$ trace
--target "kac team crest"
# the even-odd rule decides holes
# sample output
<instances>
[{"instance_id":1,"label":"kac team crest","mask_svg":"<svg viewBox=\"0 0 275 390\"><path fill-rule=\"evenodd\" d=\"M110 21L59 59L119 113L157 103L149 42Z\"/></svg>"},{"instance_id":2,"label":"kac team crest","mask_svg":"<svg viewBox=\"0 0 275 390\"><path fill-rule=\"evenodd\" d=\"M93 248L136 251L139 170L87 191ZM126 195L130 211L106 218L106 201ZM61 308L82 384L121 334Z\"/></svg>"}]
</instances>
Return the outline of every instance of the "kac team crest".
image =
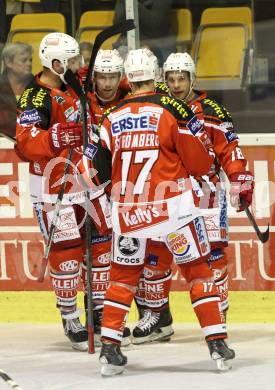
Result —
<instances>
[{"instance_id":1,"label":"kac team crest","mask_svg":"<svg viewBox=\"0 0 275 390\"><path fill-rule=\"evenodd\" d=\"M184 234L180 233L169 233L167 237L167 243L171 251L175 256L179 256L179 257L183 256L189 251L190 245L187 240Z\"/></svg>"}]
</instances>

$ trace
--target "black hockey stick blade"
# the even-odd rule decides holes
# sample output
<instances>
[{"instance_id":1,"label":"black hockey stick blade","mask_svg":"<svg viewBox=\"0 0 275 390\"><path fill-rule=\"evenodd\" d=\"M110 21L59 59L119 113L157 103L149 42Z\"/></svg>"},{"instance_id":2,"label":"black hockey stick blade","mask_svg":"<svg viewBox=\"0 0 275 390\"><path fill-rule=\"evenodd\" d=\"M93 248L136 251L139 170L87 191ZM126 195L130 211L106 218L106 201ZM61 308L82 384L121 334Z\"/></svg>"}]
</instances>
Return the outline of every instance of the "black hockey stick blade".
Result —
<instances>
[{"instance_id":1,"label":"black hockey stick blade","mask_svg":"<svg viewBox=\"0 0 275 390\"><path fill-rule=\"evenodd\" d=\"M11 386L12 389L17 390L23 390L8 374L1 369L0 370L0 376L7 384Z\"/></svg>"},{"instance_id":2,"label":"black hockey stick blade","mask_svg":"<svg viewBox=\"0 0 275 390\"><path fill-rule=\"evenodd\" d=\"M263 243L267 242L269 239L269 223L266 231L262 232L260 230L256 222L254 217L246 204L242 198L240 202L244 209L244 210L246 214L256 233L260 241Z\"/></svg>"},{"instance_id":3,"label":"black hockey stick blade","mask_svg":"<svg viewBox=\"0 0 275 390\"><path fill-rule=\"evenodd\" d=\"M104 42L109 38L113 36L118 34L122 34L135 28L134 20L133 19L129 19L117 24L109 27L100 32L96 37L94 42L91 56L88 68L87 76L85 82L84 86L85 94L87 94L89 86L89 83L91 78L94 65L98 51Z\"/></svg>"}]
</instances>

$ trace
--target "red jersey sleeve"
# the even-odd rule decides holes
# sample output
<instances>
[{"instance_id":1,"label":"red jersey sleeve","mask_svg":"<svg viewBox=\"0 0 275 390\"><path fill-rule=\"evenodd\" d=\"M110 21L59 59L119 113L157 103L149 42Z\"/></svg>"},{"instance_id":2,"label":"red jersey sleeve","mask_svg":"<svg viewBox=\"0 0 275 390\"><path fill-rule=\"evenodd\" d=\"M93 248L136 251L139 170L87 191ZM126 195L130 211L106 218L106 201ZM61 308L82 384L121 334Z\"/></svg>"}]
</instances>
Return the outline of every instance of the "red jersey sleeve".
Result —
<instances>
[{"instance_id":1,"label":"red jersey sleeve","mask_svg":"<svg viewBox=\"0 0 275 390\"><path fill-rule=\"evenodd\" d=\"M215 153L221 165L228 177L233 173L245 170L246 165L246 161L239 146L239 140L237 135L234 130L233 122L230 114L223 106L218 104L214 101L209 99L204 99L205 108L204 109L205 116L204 114L205 127L211 139Z\"/></svg>"}]
</instances>

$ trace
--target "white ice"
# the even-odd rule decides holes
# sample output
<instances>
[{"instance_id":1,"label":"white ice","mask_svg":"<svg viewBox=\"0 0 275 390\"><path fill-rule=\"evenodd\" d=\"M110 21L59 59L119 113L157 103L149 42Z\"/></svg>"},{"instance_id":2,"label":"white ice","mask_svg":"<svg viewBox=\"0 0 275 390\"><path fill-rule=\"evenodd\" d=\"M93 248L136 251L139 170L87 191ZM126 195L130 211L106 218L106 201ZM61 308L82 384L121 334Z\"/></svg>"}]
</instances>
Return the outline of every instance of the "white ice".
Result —
<instances>
[{"instance_id":1,"label":"white ice","mask_svg":"<svg viewBox=\"0 0 275 390\"><path fill-rule=\"evenodd\" d=\"M198 389L207 390L273 390L275 386L275 324L251 324L229 325L229 345L235 349L236 355L231 372L218 373L214 362L210 359L207 347L197 324L174 325L175 333L170 343L154 343L136 346L132 345L124 349L124 353L128 356L128 365L123 375L110 378L102 378L99 373L98 349L94 355L72 350L68 341L64 336L61 325L29 324L0 324L0 368L9 374L16 383L24 390L152 390L157 389L174 390L194 390ZM9 385L0 378L0 390L10 389Z\"/></svg>"}]
</instances>

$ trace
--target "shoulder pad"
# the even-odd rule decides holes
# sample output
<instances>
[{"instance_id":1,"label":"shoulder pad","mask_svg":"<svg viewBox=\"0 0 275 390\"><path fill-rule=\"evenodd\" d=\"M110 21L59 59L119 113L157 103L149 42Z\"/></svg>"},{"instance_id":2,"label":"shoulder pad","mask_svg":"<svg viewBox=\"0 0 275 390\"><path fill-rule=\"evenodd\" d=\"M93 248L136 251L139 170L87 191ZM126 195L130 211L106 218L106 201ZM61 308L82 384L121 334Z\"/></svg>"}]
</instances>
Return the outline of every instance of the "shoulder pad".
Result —
<instances>
[{"instance_id":1,"label":"shoulder pad","mask_svg":"<svg viewBox=\"0 0 275 390\"><path fill-rule=\"evenodd\" d=\"M151 103L156 104L164 108L170 112L177 120L189 120L194 117L194 114L189 106L184 102L178 99L175 99L169 96L155 93L156 94L141 96L133 97L129 99L126 99L117 104L116 106L112 107L105 112L102 118L101 124L105 118L113 111L122 107L127 104L132 103Z\"/></svg>"},{"instance_id":2,"label":"shoulder pad","mask_svg":"<svg viewBox=\"0 0 275 390\"><path fill-rule=\"evenodd\" d=\"M155 85L155 92L158 93L164 93L169 94L170 91L169 90L168 86L164 83L160 82L156 82Z\"/></svg>"},{"instance_id":3,"label":"shoulder pad","mask_svg":"<svg viewBox=\"0 0 275 390\"><path fill-rule=\"evenodd\" d=\"M194 114L189 106L184 102L179 99L176 99L172 97L165 95L156 95L159 96L159 101L160 105L167 109L169 111L175 116L177 120L186 120L191 119L194 115Z\"/></svg>"},{"instance_id":4,"label":"shoulder pad","mask_svg":"<svg viewBox=\"0 0 275 390\"><path fill-rule=\"evenodd\" d=\"M40 108L44 107L45 106L45 102L48 96L48 100L49 98L49 91L46 89L42 87L36 86L37 87L32 87L25 89L18 102L18 108L22 110L23 110L29 107Z\"/></svg>"},{"instance_id":5,"label":"shoulder pad","mask_svg":"<svg viewBox=\"0 0 275 390\"><path fill-rule=\"evenodd\" d=\"M210 114L217 117L218 118L222 121L232 121L232 119L231 115L226 108L222 105L216 102L215 100L207 98L203 98L205 99L202 99L202 104L207 110L206 115L209 114Z\"/></svg>"},{"instance_id":6,"label":"shoulder pad","mask_svg":"<svg viewBox=\"0 0 275 390\"><path fill-rule=\"evenodd\" d=\"M33 92L35 88L31 87L33 88L29 88L25 89L20 98L18 102L18 107L22 109L25 109L27 107L28 103L28 102L30 98L33 94Z\"/></svg>"},{"instance_id":7,"label":"shoulder pad","mask_svg":"<svg viewBox=\"0 0 275 390\"><path fill-rule=\"evenodd\" d=\"M99 134L100 130L100 129L105 118L109 116L108 115L118 107L118 105L114 105L116 106L109 107L106 111L105 110L101 118L97 127L97 131Z\"/></svg>"}]
</instances>

